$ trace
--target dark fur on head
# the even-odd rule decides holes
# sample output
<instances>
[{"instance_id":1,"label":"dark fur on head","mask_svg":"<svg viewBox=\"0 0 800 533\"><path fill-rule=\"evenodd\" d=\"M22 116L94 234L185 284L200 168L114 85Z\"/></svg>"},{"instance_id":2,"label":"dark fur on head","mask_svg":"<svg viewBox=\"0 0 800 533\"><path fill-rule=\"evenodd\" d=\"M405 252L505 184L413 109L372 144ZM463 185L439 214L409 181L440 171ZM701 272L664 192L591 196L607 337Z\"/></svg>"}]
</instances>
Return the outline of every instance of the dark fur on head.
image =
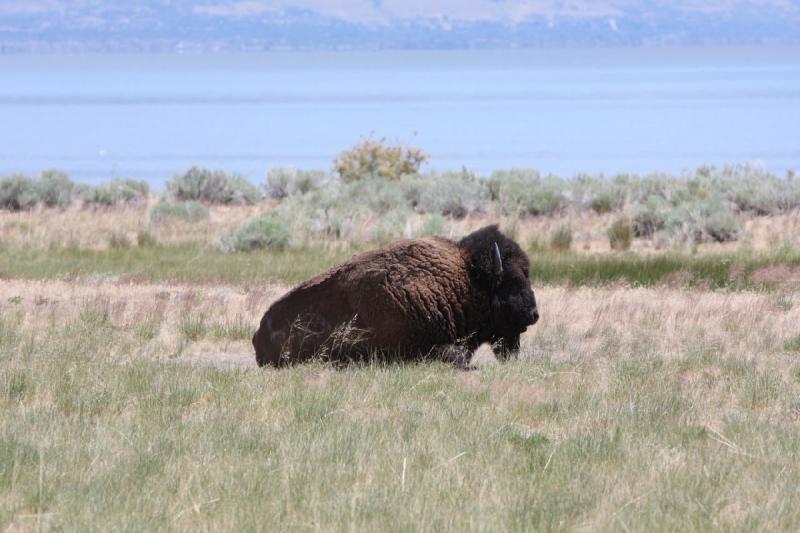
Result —
<instances>
[{"instance_id":1,"label":"dark fur on head","mask_svg":"<svg viewBox=\"0 0 800 533\"><path fill-rule=\"evenodd\" d=\"M495 224L471 233L457 244L469 254L473 282L487 292L491 298L492 330L492 343L498 356L506 356L509 351L519 350L520 335L527 327L538 320L538 311L534 294L530 284L530 263L528 257L516 242L503 234ZM497 275L493 254L495 243L499 249L502 262L502 271Z\"/></svg>"}]
</instances>

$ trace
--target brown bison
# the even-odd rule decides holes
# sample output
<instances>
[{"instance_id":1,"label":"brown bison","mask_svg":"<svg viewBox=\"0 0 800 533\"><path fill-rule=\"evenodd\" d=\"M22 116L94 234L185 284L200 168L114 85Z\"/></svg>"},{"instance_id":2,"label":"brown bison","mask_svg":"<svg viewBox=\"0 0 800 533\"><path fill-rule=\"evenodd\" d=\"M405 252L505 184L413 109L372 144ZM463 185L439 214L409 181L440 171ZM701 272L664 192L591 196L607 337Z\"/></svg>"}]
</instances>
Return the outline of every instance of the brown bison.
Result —
<instances>
[{"instance_id":1,"label":"brown bison","mask_svg":"<svg viewBox=\"0 0 800 533\"><path fill-rule=\"evenodd\" d=\"M258 365L280 366L317 358L340 362L374 356L384 359L406 360L437 357L465 368L475 348L486 342L492 343L494 353L503 358L519 349L520 334L537 321L539 316L529 277L529 260L517 243L504 235L493 225L481 229L456 242L441 238L404 240L359 255L299 285L271 305L264 315L253 340Z\"/></svg>"}]
</instances>

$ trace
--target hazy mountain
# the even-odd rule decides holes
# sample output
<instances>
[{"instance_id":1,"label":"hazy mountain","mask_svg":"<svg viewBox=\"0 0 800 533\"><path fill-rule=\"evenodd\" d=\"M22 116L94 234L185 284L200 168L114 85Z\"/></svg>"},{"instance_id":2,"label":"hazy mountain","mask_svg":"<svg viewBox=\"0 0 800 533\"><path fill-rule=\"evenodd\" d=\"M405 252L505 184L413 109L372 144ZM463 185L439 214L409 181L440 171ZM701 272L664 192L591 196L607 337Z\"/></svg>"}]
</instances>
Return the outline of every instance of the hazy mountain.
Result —
<instances>
[{"instance_id":1,"label":"hazy mountain","mask_svg":"<svg viewBox=\"0 0 800 533\"><path fill-rule=\"evenodd\" d=\"M63 51L140 51L314 49L358 48L363 49L396 49L487 48L551 46L653 46L676 45L783 44L800 43L800 2L787 0L691 0L640 2L629 0L332 0L192 2L187 0L141 0L134 2L119 0L2 0L0 7L0 52Z\"/></svg>"}]
</instances>

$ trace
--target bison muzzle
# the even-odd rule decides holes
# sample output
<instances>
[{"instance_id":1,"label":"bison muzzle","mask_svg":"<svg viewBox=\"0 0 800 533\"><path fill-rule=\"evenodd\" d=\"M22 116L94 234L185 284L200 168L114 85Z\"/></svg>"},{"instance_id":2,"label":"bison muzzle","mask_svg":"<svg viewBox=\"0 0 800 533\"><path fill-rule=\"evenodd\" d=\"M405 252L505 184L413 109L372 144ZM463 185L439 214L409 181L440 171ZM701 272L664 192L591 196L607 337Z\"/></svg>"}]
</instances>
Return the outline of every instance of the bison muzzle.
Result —
<instances>
[{"instance_id":1,"label":"bison muzzle","mask_svg":"<svg viewBox=\"0 0 800 533\"><path fill-rule=\"evenodd\" d=\"M340 362L376 357L385 360L414 360L433 358L445 360L463 368L467 366L474 350L483 343L490 343L497 357L504 359L519 350L521 334L539 318L534 294L529 279L530 260L516 242L502 234L495 224L476 231L457 242L441 238L403 240L359 255L299 285L271 305L264 315L253 340L258 365L279 366L316 359Z\"/></svg>"}]
</instances>

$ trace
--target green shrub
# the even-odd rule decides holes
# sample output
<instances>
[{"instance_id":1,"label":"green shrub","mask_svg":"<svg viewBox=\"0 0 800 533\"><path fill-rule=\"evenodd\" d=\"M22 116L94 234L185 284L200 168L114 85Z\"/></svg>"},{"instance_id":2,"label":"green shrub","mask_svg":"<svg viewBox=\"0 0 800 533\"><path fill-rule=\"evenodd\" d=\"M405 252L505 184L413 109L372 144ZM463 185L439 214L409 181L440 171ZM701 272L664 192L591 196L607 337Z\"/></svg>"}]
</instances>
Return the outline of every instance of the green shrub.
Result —
<instances>
[{"instance_id":1,"label":"green shrub","mask_svg":"<svg viewBox=\"0 0 800 533\"><path fill-rule=\"evenodd\" d=\"M321 171L304 171L291 168L275 168L269 170L266 180L265 188L269 197L277 199L282 199L295 194L305 194L312 191L320 189L329 179L328 175Z\"/></svg>"},{"instance_id":2,"label":"green shrub","mask_svg":"<svg viewBox=\"0 0 800 533\"><path fill-rule=\"evenodd\" d=\"M377 214L381 215L399 207L404 207L408 205L407 190L407 185L398 181L392 181L381 177L369 180L361 180L345 183L336 189L330 197L333 205L340 209L355 212L360 208L368 209Z\"/></svg>"},{"instance_id":3,"label":"green shrub","mask_svg":"<svg viewBox=\"0 0 800 533\"><path fill-rule=\"evenodd\" d=\"M409 206L418 212L427 213L435 213L456 218L462 218L471 213L484 211L488 195L488 188L486 182L476 174L464 169L460 172L450 172L425 176L416 176L407 180L405 191Z\"/></svg>"},{"instance_id":4,"label":"green shrub","mask_svg":"<svg viewBox=\"0 0 800 533\"><path fill-rule=\"evenodd\" d=\"M68 207L71 203L74 184L66 173L55 170L47 170L42 172L39 178L35 183L39 201L47 207Z\"/></svg>"},{"instance_id":5,"label":"green shrub","mask_svg":"<svg viewBox=\"0 0 800 533\"><path fill-rule=\"evenodd\" d=\"M428 161L429 156L419 148L406 146L399 142L394 145L389 145L384 137L377 141L369 137L340 153L334 161L334 169L339 175L343 182L379 177L391 180L399 180L403 175L417 174L422 164Z\"/></svg>"},{"instance_id":6,"label":"green shrub","mask_svg":"<svg viewBox=\"0 0 800 533\"><path fill-rule=\"evenodd\" d=\"M436 236L440 236L445 235L448 231L446 220L441 214L432 214L426 218L421 226L417 231L417 235L421 237Z\"/></svg>"},{"instance_id":7,"label":"green shrub","mask_svg":"<svg viewBox=\"0 0 800 533\"><path fill-rule=\"evenodd\" d=\"M233 174L228 174L221 170L210 170L194 166L186 172L176 176L167 182L166 189L169 196L176 200L187 201L192 200L215 204L224 204L247 205L254 204L262 199L262 195L256 187L244 177Z\"/></svg>"},{"instance_id":8,"label":"green shrub","mask_svg":"<svg viewBox=\"0 0 800 533\"><path fill-rule=\"evenodd\" d=\"M710 240L721 242L735 240L738 236L741 229L741 222L737 219L732 205L718 194L702 199L691 198L671 208L666 217L666 228L670 234L680 236L690 241L699 242Z\"/></svg>"},{"instance_id":9,"label":"green shrub","mask_svg":"<svg viewBox=\"0 0 800 533\"><path fill-rule=\"evenodd\" d=\"M569 182L571 198L576 207L582 210L590 209L601 214L622 209L626 202L627 194L631 186L631 177L623 174L610 179L583 174L582 173Z\"/></svg>"},{"instance_id":10,"label":"green shrub","mask_svg":"<svg viewBox=\"0 0 800 533\"><path fill-rule=\"evenodd\" d=\"M685 189L686 185L685 181L671 175L660 173L654 173L641 177L633 177L629 179L629 197L631 202L641 204L647 202L649 199L654 198L665 200L672 198L676 192Z\"/></svg>"},{"instance_id":11,"label":"green shrub","mask_svg":"<svg viewBox=\"0 0 800 533\"><path fill-rule=\"evenodd\" d=\"M34 180L26 176L18 174L14 174L0 179L0 208L6 209L14 211L34 208L39 201L39 194Z\"/></svg>"},{"instance_id":12,"label":"green shrub","mask_svg":"<svg viewBox=\"0 0 800 533\"><path fill-rule=\"evenodd\" d=\"M283 219L275 215L265 215L253 219L245 223L223 239L220 244L220 249L225 252L244 252L267 248L275 250L281 250L287 247L291 239L291 228Z\"/></svg>"},{"instance_id":13,"label":"green shrub","mask_svg":"<svg viewBox=\"0 0 800 533\"><path fill-rule=\"evenodd\" d=\"M561 225L552 233L550 241L550 248L555 251L560 252L565 252L571 249L573 237L572 234L572 229L567 225Z\"/></svg>"},{"instance_id":14,"label":"green shrub","mask_svg":"<svg viewBox=\"0 0 800 533\"><path fill-rule=\"evenodd\" d=\"M354 200L349 194L349 186L358 184L355 182L346 186L328 186L307 194L290 196L283 200L274 212L279 218L293 221L294 225L310 233L325 238L344 239L349 238L355 227L355 219L363 216L371 211L368 207ZM370 197L365 195L364 201L379 201L380 197L376 196ZM402 204L402 194L398 196Z\"/></svg>"},{"instance_id":15,"label":"green shrub","mask_svg":"<svg viewBox=\"0 0 800 533\"><path fill-rule=\"evenodd\" d=\"M666 225L667 214L669 210L669 207L664 199L652 194L644 203L636 206L632 222L635 236L638 237L652 237L655 233L664 229Z\"/></svg>"},{"instance_id":16,"label":"green shrub","mask_svg":"<svg viewBox=\"0 0 800 533\"><path fill-rule=\"evenodd\" d=\"M607 233L610 245L613 250L622 251L630 249L634 236L634 228L630 219L626 217L620 217L613 222Z\"/></svg>"},{"instance_id":17,"label":"green shrub","mask_svg":"<svg viewBox=\"0 0 800 533\"><path fill-rule=\"evenodd\" d=\"M566 184L563 179L553 176L547 176L543 178L535 171L522 170L496 171L491 177L488 184L490 197L498 203L503 212L526 214L537 216L542 215L551 215L563 209L567 205Z\"/></svg>"},{"instance_id":18,"label":"green shrub","mask_svg":"<svg viewBox=\"0 0 800 533\"><path fill-rule=\"evenodd\" d=\"M381 216L379 220L372 225L370 232L370 240L379 245L382 245L410 235L406 235L406 231L410 212L403 207L389 211Z\"/></svg>"},{"instance_id":19,"label":"green shrub","mask_svg":"<svg viewBox=\"0 0 800 533\"><path fill-rule=\"evenodd\" d=\"M611 195L604 193L602 193L592 198L590 205L591 209L600 214L611 212L614 207L613 204L613 199Z\"/></svg>"},{"instance_id":20,"label":"green shrub","mask_svg":"<svg viewBox=\"0 0 800 533\"><path fill-rule=\"evenodd\" d=\"M150 211L150 220L155 223L159 223L169 220L179 220L187 222L196 222L208 219L210 215L207 207L195 201L181 202L176 203L167 201L162 198L159 202L152 207Z\"/></svg>"},{"instance_id":21,"label":"green shrub","mask_svg":"<svg viewBox=\"0 0 800 533\"><path fill-rule=\"evenodd\" d=\"M757 215L765 215L777 213L781 210L782 198L787 191L787 182L768 173L764 170L748 164L727 165L720 169L712 167L701 167L693 180L702 183L703 187L721 193L741 211L751 212Z\"/></svg>"},{"instance_id":22,"label":"green shrub","mask_svg":"<svg viewBox=\"0 0 800 533\"><path fill-rule=\"evenodd\" d=\"M728 203L720 199L713 199L704 206L702 223L704 233L713 240L719 242L724 242L736 240L739 236L742 226L741 222L737 219L733 210Z\"/></svg>"},{"instance_id":23,"label":"green shrub","mask_svg":"<svg viewBox=\"0 0 800 533\"><path fill-rule=\"evenodd\" d=\"M84 205L91 206L110 207L122 205L143 205L147 203L149 192L149 187L147 183L143 181L123 178L117 178L96 187L83 185L76 188L76 194L82 198Z\"/></svg>"}]
</instances>

